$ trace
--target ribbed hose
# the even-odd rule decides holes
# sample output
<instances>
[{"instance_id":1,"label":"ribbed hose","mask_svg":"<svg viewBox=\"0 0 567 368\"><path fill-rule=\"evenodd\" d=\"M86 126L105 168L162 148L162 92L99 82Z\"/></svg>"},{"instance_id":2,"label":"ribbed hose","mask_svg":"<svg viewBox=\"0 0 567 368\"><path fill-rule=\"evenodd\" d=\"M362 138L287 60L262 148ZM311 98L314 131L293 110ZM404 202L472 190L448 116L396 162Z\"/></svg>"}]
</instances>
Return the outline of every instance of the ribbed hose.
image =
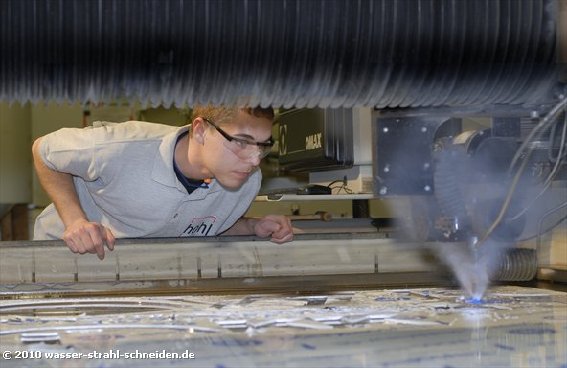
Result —
<instances>
[{"instance_id":1,"label":"ribbed hose","mask_svg":"<svg viewBox=\"0 0 567 368\"><path fill-rule=\"evenodd\" d=\"M528 281L533 280L537 272L537 260L536 251L532 249L515 248L513 249L509 249L503 254L498 266L495 267L496 273L490 278L495 281Z\"/></svg>"},{"instance_id":2,"label":"ribbed hose","mask_svg":"<svg viewBox=\"0 0 567 368\"><path fill-rule=\"evenodd\" d=\"M549 98L549 93L558 80L555 58L558 10L556 0L367 0L1 0L0 5L0 101L19 102L57 101L106 102L122 99L156 105L191 106L198 103L267 105L289 107L333 107L374 106L378 107L463 106L490 104L517 104L536 103Z\"/></svg>"},{"instance_id":3,"label":"ribbed hose","mask_svg":"<svg viewBox=\"0 0 567 368\"><path fill-rule=\"evenodd\" d=\"M461 146L448 146L450 147L436 153L435 167L433 175L433 179L435 191L434 193L442 216L452 218L456 218L460 221L467 221L468 217L466 213L465 202L462 190L463 184L463 174L462 170L467 160L467 156L464 150Z\"/></svg>"}]
</instances>

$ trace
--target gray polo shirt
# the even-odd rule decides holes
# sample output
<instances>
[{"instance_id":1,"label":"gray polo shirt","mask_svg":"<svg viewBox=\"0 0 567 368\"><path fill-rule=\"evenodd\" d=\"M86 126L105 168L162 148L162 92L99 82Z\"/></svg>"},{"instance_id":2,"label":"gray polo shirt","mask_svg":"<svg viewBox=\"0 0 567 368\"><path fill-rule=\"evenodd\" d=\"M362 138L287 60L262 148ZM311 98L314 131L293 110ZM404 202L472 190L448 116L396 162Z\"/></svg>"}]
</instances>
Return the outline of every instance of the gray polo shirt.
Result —
<instances>
[{"instance_id":1,"label":"gray polo shirt","mask_svg":"<svg viewBox=\"0 0 567 368\"><path fill-rule=\"evenodd\" d=\"M64 128L45 136L40 144L40 154L46 165L54 170L71 174L83 209L90 221L98 222L111 229L117 238L134 237L169 237L214 236L230 228L246 211L260 189L261 172L257 169L239 189L231 190L223 187L214 179L207 189L200 188L189 194L176 177L173 167L174 148L178 136L188 130L187 126L179 128L165 125L134 121L122 123L95 123L93 127L81 129L73 128ZM52 203L35 219L34 240L57 239L62 237L64 225Z\"/></svg>"}]
</instances>

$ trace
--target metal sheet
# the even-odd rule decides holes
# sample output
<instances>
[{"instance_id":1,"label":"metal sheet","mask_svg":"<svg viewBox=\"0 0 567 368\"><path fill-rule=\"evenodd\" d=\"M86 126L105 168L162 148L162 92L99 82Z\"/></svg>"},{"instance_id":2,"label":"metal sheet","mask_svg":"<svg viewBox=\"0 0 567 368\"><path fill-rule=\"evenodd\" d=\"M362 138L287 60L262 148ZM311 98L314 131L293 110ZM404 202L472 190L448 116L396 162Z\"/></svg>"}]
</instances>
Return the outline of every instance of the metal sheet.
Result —
<instances>
[{"instance_id":1,"label":"metal sheet","mask_svg":"<svg viewBox=\"0 0 567 368\"><path fill-rule=\"evenodd\" d=\"M486 367L490 366L561 367L567 360L567 293L516 287L496 287L491 289L482 304L473 304L463 298L459 290L438 288L356 291L298 296L294 295L197 296L57 299L0 301L0 345L2 352L11 354L32 354L36 359L3 359L2 367L30 366L103 366L107 367L168 365L173 366L250 367L433 367ZM169 358L160 359L160 355L170 354Z\"/></svg>"}]
</instances>

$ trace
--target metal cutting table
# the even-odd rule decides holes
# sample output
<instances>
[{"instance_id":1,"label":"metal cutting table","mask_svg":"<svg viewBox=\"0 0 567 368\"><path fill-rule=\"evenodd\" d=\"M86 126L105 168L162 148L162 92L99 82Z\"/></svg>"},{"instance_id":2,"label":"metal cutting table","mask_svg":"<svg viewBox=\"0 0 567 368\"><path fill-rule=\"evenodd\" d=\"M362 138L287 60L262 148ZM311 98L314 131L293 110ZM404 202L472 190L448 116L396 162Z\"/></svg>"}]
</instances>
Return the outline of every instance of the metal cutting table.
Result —
<instances>
[{"instance_id":1,"label":"metal cutting table","mask_svg":"<svg viewBox=\"0 0 567 368\"><path fill-rule=\"evenodd\" d=\"M426 244L398 241L378 232L352 234L304 234L290 244L278 245L250 237L221 237L182 241L178 239L121 240L102 262L92 255L74 255L60 242L3 242L0 247L0 347L20 356L2 360L2 367L39 366L107 367L167 365L176 366L240 367L248 366L365 367L497 366L562 367L567 360L567 294L563 292L515 286L495 285L489 289L482 303L475 303L466 298L447 269L432 256Z\"/></svg>"}]
</instances>

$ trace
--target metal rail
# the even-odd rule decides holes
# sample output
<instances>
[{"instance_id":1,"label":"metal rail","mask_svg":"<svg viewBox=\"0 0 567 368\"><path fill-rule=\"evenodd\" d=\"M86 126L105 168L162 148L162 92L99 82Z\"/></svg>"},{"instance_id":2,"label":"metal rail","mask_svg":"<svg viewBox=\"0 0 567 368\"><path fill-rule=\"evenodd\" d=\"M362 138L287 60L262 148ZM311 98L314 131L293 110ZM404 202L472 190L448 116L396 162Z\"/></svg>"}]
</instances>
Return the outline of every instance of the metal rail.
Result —
<instances>
[{"instance_id":1,"label":"metal rail","mask_svg":"<svg viewBox=\"0 0 567 368\"><path fill-rule=\"evenodd\" d=\"M248 292L308 292L342 288L361 288L383 286L429 285L447 280L444 285L452 282L448 273L429 253L427 244L396 241L378 233L355 234L299 234L294 242L279 245L252 237L216 237L187 240L179 239L119 239L113 252L107 252L103 262L93 255L77 255L70 252L62 241L16 242L0 242L0 298L30 297L66 294L74 295L203 293Z\"/></svg>"}]
</instances>

